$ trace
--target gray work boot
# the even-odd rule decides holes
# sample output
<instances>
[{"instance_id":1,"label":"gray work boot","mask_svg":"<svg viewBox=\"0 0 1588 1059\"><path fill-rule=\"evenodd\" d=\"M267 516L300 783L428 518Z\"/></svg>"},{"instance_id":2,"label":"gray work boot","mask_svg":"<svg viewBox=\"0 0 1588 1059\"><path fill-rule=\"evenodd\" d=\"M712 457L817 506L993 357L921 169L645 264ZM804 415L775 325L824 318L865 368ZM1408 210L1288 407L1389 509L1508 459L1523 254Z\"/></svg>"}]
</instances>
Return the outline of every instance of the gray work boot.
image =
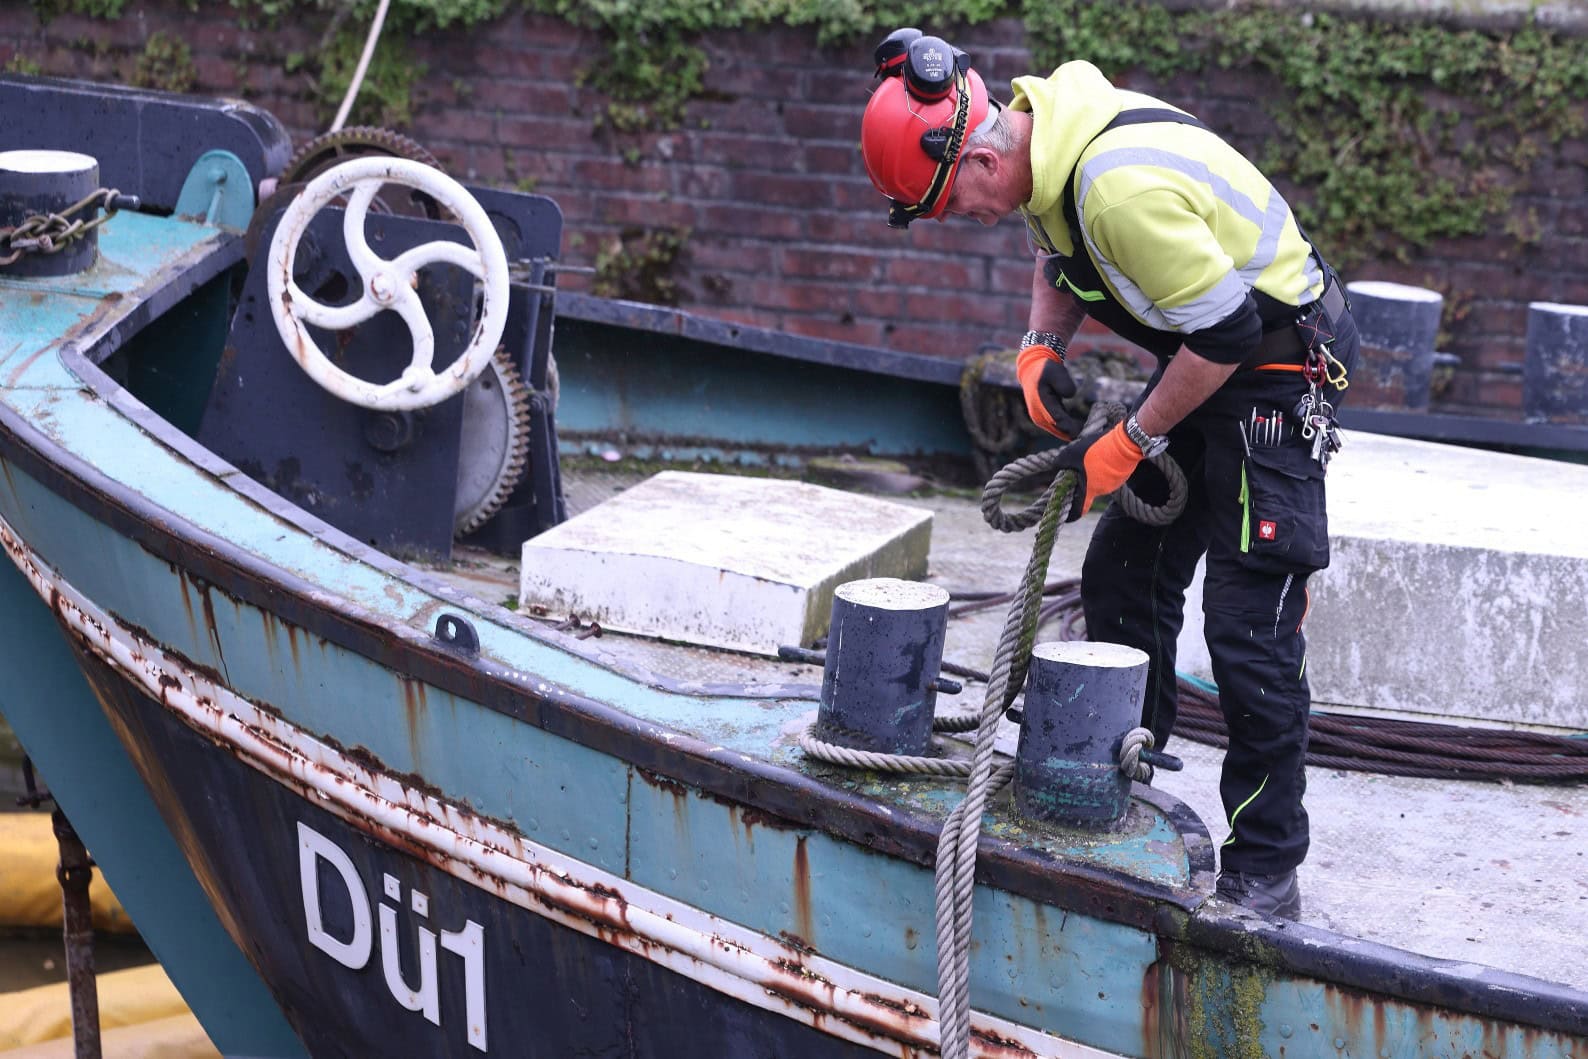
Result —
<instances>
[{"instance_id":1,"label":"gray work boot","mask_svg":"<svg viewBox=\"0 0 1588 1059\"><path fill-rule=\"evenodd\" d=\"M1299 918L1301 911L1301 897L1296 870L1292 869L1282 873L1267 875L1251 874L1228 870L1221 871L1217 879L1216 890L1217 895L1257 912L1276 917L1294 920Z\"/></svg>"}]
</instances>

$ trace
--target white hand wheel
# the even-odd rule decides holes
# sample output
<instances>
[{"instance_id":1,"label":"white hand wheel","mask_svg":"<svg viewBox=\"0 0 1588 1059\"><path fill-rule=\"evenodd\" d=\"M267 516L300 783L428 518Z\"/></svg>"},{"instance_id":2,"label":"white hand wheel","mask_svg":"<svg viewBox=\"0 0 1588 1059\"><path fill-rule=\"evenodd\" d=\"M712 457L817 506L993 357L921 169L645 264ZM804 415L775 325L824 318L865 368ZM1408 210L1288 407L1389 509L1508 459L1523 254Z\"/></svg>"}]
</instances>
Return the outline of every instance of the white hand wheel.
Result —
<instances>
[{"instance_id":1,"label":"white hand wheel","mask_svg":"<svg viewBox=\"0 0 1588 1059\"><path fill-rule=\"evenodd\" d=\"M506 319L509 298L507 261L501 242L485 211L461 185L440 171L413 160L387 157L366 157L343 163L318 176L291 202L278 224L269 250L267 282L270 308L281 337L295 360L324 389L345 401L370 409L396 411L430 407L461 391L485 369L498 346ZM421 244L388 261L375 254L365 238L365 223L372 200L387 182L403 185L426 193L451 212L473 241L474 249L444 239ZM331 363L304 325L336 331L346 330L388 309L397 312L409 328L413 345L411 362L397 379L380 385L352 375ZM292 279L297 248L314 215L342 195L347 197L343 233L348 255L360 278L361 298L345 306L327 306L312 299ZM416 291L418 268L444 262L467 270L482 282L480 317L467 347L439 374L433 369L434 333Z\"/></svg>"}]
</instances>

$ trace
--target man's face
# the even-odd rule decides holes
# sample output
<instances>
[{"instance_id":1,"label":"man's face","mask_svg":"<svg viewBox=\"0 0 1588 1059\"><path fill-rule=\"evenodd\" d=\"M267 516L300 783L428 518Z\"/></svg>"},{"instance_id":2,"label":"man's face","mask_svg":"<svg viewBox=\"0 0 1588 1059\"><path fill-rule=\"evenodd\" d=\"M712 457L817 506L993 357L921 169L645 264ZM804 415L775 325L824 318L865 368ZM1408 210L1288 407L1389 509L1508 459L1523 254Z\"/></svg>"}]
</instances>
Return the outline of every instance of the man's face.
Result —
<instances>
[{"instance_id":1,"label":"man's face","mask_svg":"<svg viewBox=\"0 0 1588 1059\"><path fill-rule=\"evenodd\" d=\"M974 148L963 156L941 219L950 216L967 216L985 225L993 225L1020 205L1012 199L1006 167L996 153L986 148Z\"/></svg>"}]
</instances>

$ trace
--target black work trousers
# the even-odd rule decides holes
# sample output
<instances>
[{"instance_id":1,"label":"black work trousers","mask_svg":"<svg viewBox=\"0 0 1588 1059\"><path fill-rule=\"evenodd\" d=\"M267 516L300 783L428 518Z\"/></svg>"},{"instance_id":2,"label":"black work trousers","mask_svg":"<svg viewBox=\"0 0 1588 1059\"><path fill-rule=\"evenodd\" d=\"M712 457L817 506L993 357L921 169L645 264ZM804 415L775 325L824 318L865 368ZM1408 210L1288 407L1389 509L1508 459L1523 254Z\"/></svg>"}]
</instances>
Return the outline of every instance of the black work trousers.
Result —
<instances>
[{"instance_id":1,"label":"black work trousers","mask_svg":"<svg viewBox=\"0 0 1588 1059\"><path fill-rule=\"evenodd\" d=\"M1310 457L1311 443L1297 431L1293 411L1307 386L1298 371L1240 371L1170 433L1170 452L1188 476L1189 498L1182 516L1166 527L1147 526L1128 517L1117 503L1106 509L1090 543L1083 570L1082 595L1089 638L1137 647L1150 657L1143 721L1163 748L1173 728L1177 709L1176 641L1183 624L1184 596L1200 558L1206 555L1203 628L1230 738L1219 786L1231 833L1219 851L1222 869L1265 875L1289 870L1304 861L1308 846L1308 817L1303 805L1310 697L1302 623L1308 607L1307 577L1329 561L1323 469ZM1161 503L1166 489L1156 469L1144 463L1128 483L1143 501ZM1346 313L1336 324L1335 355L1349 365L1357 358L1356 326ZM1276 439L1260 423L1252 439L1254 418L1269 419L1276 410L1283 413L1287 426Z\"/></svg>"}]
</instances>

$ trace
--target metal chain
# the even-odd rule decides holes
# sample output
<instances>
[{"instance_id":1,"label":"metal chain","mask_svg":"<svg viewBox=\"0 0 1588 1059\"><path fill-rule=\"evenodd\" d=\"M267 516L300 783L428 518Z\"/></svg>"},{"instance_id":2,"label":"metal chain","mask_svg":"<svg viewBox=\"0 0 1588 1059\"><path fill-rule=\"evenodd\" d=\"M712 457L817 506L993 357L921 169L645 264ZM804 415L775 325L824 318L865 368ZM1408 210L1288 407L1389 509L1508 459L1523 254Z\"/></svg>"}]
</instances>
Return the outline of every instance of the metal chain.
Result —
<instances>
[{"instance_id":1,"label":"metal chain","mask_svg":"<svg viewBox=\"0 0 1588 1059\"><path fill-rule=\"evenodd\" d=\"M9 247L13 252L0 258L0 266L12 265L26 253L46 255L60 252L114 216L117 210L113 204L120 196L119 190L100 188L63 210L53 213L30 215L14 228L0 228L0 247ZM87 210L92 218L85 220L75 215ZM102 207L105 212L97 217L91 215Z\"/></svg>"}]
</instances>

